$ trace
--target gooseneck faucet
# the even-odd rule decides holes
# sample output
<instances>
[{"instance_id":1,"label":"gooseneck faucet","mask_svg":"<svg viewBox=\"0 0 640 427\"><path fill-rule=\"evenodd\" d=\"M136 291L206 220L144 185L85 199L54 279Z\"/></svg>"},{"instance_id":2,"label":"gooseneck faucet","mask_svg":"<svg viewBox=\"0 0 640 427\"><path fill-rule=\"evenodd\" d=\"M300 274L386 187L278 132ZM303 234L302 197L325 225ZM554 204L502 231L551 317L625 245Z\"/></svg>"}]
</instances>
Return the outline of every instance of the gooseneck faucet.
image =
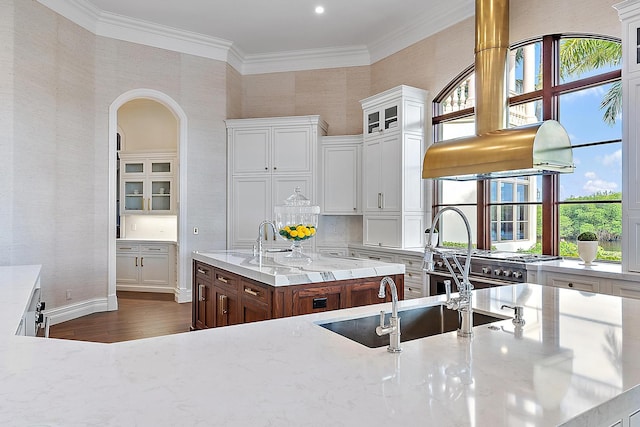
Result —
<instances>
[{"instance_id":1,"label":"gooseneck faucet","mask_svg":"<svg viewBox=\"0 0 640 427\"><path fill-rule=\"evenodd\" d=\"M381 281L378 296L380 298L385 298L386 296L385 290L386 284L389 284L392 297L392 313L389 325L385 325L385 314L384 310L380 312L380 325L376 327L376 333L380 336L389 334L390 339L390 343L387 348L387 352L396 353L401 351L400 342L400 338L401 334L400 329L400 320L397 309L398 301L398 297L396 284L391 277L386 276Z\"/></svg>"},{"instance_id":2,"label":"gooseneck faucet","mask_svg":"<svg viewBox=\"0 0 640 427\"><path fill-rule=\"evenodd\" d=\"M254 244L253 249L253 254L254 256L258 255L262 255L263 247L262 248L263 243L262 243L264 235L264 226L269 225L273 232L274 236L277 235L276 225L273 221L263 220L260 224L258 228L258 236L256 240L256 244Z\"/></svg>"},{"instance_id":3,"label":"gooseneck faucet","mask_svg":"<svg viewBox=\"0 0 640 427\"><path fill-rule=\"evenodd\" d=\"M464 214L460 209L453 207L445 207L438 212L433 221L427 240L424 251L424 258L423 269L428 272L434 271L433 253L438 253L449 271L458 288L459 296L454 298L451 297L450 281L445 282L447 297L446 303L447 308L459 311L459 327L457 331L458 336L463 337L470 337L473 333L472 291L473 287L469 281L469 274L472 246L472 239L470 226L468 220ZM440 250L432 245L431 236L431 232L436 226L442 214L448 211L453 211L460 215L465 224L467 233L467 251L464 266L462 268L456 255L449 252ZM450 259L452 259L459 272L462 271L462 277L460 281L451 263Z\"/></svg>"}]
</instances>

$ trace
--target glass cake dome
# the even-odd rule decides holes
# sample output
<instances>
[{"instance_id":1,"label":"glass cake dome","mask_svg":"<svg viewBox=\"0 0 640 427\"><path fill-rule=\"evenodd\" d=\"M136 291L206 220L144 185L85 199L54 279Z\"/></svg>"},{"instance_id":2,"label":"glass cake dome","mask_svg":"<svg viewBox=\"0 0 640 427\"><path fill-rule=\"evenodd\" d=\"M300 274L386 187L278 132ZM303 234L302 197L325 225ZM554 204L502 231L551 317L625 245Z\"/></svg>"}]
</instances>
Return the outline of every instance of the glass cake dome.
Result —
<instances>
[{"instance_id":1,"label":"glass cake dome","mask_svg":"<svg viewBox=\"0 0 640 427\"><path fill-rule=\"evenodd\" d=\"M292 261L298 261L311 262L310 258L301 252L301 243L316 236L320 207L316 205L311 205L311 201L301 194L300 187L296 187L294 193L285 200L283 205L277 205L274 209L276 227L280 236L284 239L292 243L291 250L292 252L285 257Z\"/></svg>"}]
</instances>

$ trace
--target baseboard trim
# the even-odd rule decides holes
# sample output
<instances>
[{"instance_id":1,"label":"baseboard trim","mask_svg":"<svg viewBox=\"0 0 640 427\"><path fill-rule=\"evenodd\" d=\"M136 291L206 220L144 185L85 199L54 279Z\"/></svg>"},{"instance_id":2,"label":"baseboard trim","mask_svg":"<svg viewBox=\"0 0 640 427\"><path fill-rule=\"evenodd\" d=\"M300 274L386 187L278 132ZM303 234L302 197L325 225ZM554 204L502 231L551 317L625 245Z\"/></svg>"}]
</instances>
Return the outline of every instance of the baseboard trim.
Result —
<instances>
[{"instance_id":1,"label":"baseboard trim","mask_svg":"<svg viewBox=\"0 0 640 427\"><path fill-rule=\"evenodd\" d=\"M179 303L183 303L192 302L192 293L191 289L181 288L178 288L174 289L174 296L175 301Z\"/></svg>"},{"instance_id":2,"label":"baseboard trim","mask_svg":"<svg viewBox=\"0 0 640 427\"><path fill-rule=\"evenodd\" d=\"M84 301L77 303L45 310L45 315L49 320L49 325L53 325L75 319L84 316L100 312L108 311L109 307L108 298L98 298Z\"/></svg>"},{"instance_id":3,"label":"baseboard trim","mask_svg":"<svg viewBox=\"0 0 640 427\"><path fill-rule=\"evenodd\" d=\"M174 288L163 286L146 286L136 285L116 284L116 290L119 291L145 292L162 293L174 293Z\"/></svg>"}]
</instances>

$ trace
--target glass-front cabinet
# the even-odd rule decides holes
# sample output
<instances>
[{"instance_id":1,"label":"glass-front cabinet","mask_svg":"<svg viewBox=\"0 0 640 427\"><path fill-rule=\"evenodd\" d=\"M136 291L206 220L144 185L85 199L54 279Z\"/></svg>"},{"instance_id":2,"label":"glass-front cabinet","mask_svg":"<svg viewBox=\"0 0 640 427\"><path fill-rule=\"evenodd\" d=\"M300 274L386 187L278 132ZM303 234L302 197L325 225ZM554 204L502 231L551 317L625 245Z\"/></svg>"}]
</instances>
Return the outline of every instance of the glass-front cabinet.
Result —
<instances>
[{"instance_id":1,"label":"glass-front cabinet","mask_svg":"<svg viewBox=\"0 0 640 427\"><path fill-rule=\"evenodd\" d=\"M175 209L174 167L175 163L175 153L170 154L148 153L124 153L120 152L120 161L121 182L120 189L120 214L151 214L156 213L167 214L174 213Z\"/></svg>"}]
</instances>

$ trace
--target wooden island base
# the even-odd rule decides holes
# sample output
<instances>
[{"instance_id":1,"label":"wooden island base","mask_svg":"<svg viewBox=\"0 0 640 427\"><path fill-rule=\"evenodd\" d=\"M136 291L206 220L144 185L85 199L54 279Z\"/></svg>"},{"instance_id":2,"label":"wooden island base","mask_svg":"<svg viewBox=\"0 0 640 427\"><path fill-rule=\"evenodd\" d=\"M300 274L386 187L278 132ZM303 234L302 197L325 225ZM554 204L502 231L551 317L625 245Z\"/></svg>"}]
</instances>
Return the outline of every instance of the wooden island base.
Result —
<instances>
[{"instance_id":1,"label":"wooden island base","mask_svg":"<svg viewBox=\"0 0 640 427\"><path fill-rule=\"evenodd\" d=\"M391 301L391 292L387 292L385 300L378 297L380 282L383 276L285 286L271 286L207 264L194 259L193 266L193 304L192 329L200 329L252 322L368 305ZM404 299L404 274L389 275L396 283L399 299Z\"/></svg>"}]
</instances>

